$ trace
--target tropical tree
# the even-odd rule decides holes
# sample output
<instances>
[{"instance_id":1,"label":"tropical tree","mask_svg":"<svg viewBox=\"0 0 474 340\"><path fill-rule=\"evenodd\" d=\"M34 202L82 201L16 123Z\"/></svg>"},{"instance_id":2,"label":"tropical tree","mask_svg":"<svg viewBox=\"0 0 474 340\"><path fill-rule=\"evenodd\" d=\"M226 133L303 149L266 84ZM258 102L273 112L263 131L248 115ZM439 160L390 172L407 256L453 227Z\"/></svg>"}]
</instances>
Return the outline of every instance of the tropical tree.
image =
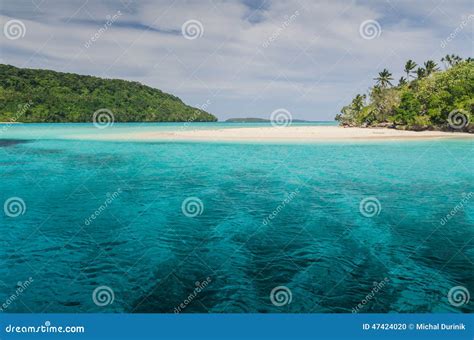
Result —
<instances>
[{"instance_id":1,"label":"tropical tree","mask_svg":"<svg viewBox=\"0 0 474 340\"><path fill-rule=\"evenodd\" d=\"M391 80L393 80L392 73L390 73L387 69L383 69L383 71L379 72L379 74L377 78L375 78L373 79L377 81L377 86L378 84L381 88L385 88L389 86L389 85L392 86Z\"/></svg>"},{"instance_id":2,"label":"tropical tree","mask_svg":"<svg viewBox=\"0 0 474 340\"><path fill-rule=\"evenodd\" d=\"M349 105L343 107L340 114L336 115L336 120L340 122L345 125L351 125L356 123L355 120L361 113L365 106L367 97L364 93L364 95L357 94L356 96Z\"/></svg>"},{"instance_id":3,"label":"tropical tree","mask_svg":"<svg viewBox=\"0 0 474 340\"><path fill-rule=\"evenodd\" d=\"M410 74L414 72L413 70L417 67L417 64L411 59L407 61L405 65L404 72L405 72L407 76L406 79L409 80L410 78Z\"/></svg>"},{"instance_id":4,"label":"tropical tree","mask_svg":"<svg viewBox=\"0 0 474 340\"><path fill-rule=\"evenodd\" d=\"M459 64L463 59L457 55L451 54L452 55L447 54L445 57L441 58L441 61L445 64L445 68L448 69L448 68L453 66Z\"/></svg>"},{"instance_id":5,"label":"tropical tree","mask_svg":"<svg viewBox=\"0 0 474 340\"><path fill-rule=\"evenodd\" d=\"M423 67L418 67L416 71L417 77L419 79L423 78L424 76L425 78L426 73L425 69L421 68Z\"/></svg>"},{"instance_id":6,"label":"tropical tree","mask_svg":"<svg viewBox=\"0 0 474 340\"><path fill-rule=\"evenodd\" d=\"M417 115L419 115L422 110L422 105L411 90L402 91L400 104L398 106L395 110L394 120L397 124L401 124L405 125L412 124L415 119Z\"/></svg>"},{"instance_id":7,"label":"tropical tree","mask_svg":"<svg viewBox=\"0 0 474 340\"><path fill-rule=\"evenodd\" d=\"M406 77L402 76L398 81L398 86L392 86L392 74L386 69L379 73L375 84L370 88L367 98L363 95L358 94L349 105L345 106L336 118L342 125L357 126L388 126L392 125L398 128L414 130L422 130L431 128L442 129L449 129L447 122L450 114L454 110L462 110L467 116L467 125L463 127L463 131L474 133L474 106L473 89L474 59L470 57L465 60L454 54L449 54L441 59L447 69L437 73L439 69L435 61L429 60L413 69L414 62L409 60L405 65ZM409 77L418 78L409 84Z\"/></svg>"},{"instance_id":8,"label":"tropical tree","mask_svg":"<svg viewBox=\"0 0 474 340\"><path fill-rule=\"evenodd\" d=\"M363 95L357 94L355 98L353 100L352 105L354 109L357 113L360 113L365 104L366 99L366 95L365 94Z\"/></svg>"},{"instance_id":9,"label":"tropical tree","mask_svg":"<svg viewBox=\"0 0 474 340\"><path fill-rule=\"evenodd\" d=\"M443 62L445 66L445 69L448 69L451 65L452 67L452 60L450 55L448 53L446 56L441 58L441 62Z\"/></svg>"},{"instance_id":10,"label":"tropical tree","mask_svg":"<svg viewBox=\"0 0 474 340\"><path fill-rule=\"evenodd\" d=\"M460 56L454 55L452 55L453 59L454 60L453 65L457 65L458 64L463 60Z\"/></svg>"},{"instance_id":11,"label":"tropical tree","mask_svg":"<svg viewBox=\"0 0 474 340\"><path fill-rule=\"evenodd\" d=\"M383 88L378 86L374 86L370 92L370 104L373 108L373 114L376 122L387 122L387 118L393 114L394 109L397 105L399 101L398 89L394 87L390 88Z\"/></svg>"},{"instance_id":12,"label":"tropical tree","mask_svg":"<svg viewBox=\"0 0 474 340\"><path fill-rule=\"evenodd\" d=\"M439 71L439 67L438 67L437 63L432 60L429 60L424 63L425 69L425 75L428 76L435 72Z\"/></svg>"}]
</instances>

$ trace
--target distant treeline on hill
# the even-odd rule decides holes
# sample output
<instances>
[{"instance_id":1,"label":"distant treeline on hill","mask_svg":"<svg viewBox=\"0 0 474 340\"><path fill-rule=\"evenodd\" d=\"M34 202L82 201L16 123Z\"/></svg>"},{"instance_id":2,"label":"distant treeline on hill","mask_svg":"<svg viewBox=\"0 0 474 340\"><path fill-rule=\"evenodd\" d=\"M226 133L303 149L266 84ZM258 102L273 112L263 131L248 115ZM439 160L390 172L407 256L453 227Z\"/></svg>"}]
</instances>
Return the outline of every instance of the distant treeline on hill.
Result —
<instances>
[{"instance_id":1,"label":"distant treeline on hill","mask_svg":"<svg viewBox=\"0 0 474 340\"><path fill-rule=\"evenodd\" d=\"M24 69L8 65L0 64L0 121L15 122L92 122L94 112L103 109L111 111L115 122L200 122L217 121L216 117L206 111L186 105L177 97L136 82L114 79L106 79L69 73L65 73L48 70Z\"/></svg>"},{"instance_id":2,"label":"distant treeline on hill","mask_svg":"<svg viewBox=\"0 0 474 340\"><path fill-rule=\"evenodd\" d=\"M474 61L471 57L465 60L455 55L447 55L441 59L445 67L443 71L438 67L437 63L431 60L426 61L423 66L419 66L412 60L407 61L404 68L405 77L400 78L397 85L393 85L392 75L386 68L375 78L376 84L370 89L369 94L358 94L349 105L343 107L340 114L335 117L343 126L384 127L413 130L437 130L469 132L474 133Z\"/></svg>"}]
</instances>

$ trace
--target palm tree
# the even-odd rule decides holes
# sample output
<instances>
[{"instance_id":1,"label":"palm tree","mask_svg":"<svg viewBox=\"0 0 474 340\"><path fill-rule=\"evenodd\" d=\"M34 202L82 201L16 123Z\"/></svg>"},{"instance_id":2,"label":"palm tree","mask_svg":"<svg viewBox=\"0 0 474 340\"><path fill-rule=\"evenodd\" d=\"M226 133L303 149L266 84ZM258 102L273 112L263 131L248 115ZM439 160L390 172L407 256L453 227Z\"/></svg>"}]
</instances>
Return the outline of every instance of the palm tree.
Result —
<instances>
[{"instance_id":1,"label":"palm tree","mask_svg":"<svg viewBox=\"0 0 474 340\"><path fill-rule=\"evenodd\" d=\"M364 95L357 94L352 103L354 108L358 113L361 111L365 104L366 97L365 93Z\"/></svg>"},{"instance_id":2,"label":"palm tree","mask_svg":"<svg viewBox=\"0 0 474 340\"><path fill-rule=\"evenodd\" d=\"M446 56L441 58L441 63L442 61L445 65L445 67L447 70L449 66L452 66L452 60L450 55L448 53Z\"/></svg>"},{"instance_id":3,"label":"palm tree","mask_svg":"<svg viewBox=\"0 0 474 340\"><path fill-rule=\"evenodd\" d=\"M398 86L402 86L407 84L407 79L405 77L401 77L399 80Z\"/></svg>"},{"instance_id":4,"label":"palm tree","mask_svg":"<svg viewBox=\"0 0 474 340\"><path fill-rule=\"evenodd\" d=\"M425 75L428 76L437 71L439 71L439 68L437 64L433 60L429 60L424 63L425 69Z\"/></svg>"},{"instance_id":5,"label":"palm tree","mask_svg":"<svg viewBox=\"0 0 474 340\"><path fill-rule=\"evenodd\" d=\"M404 70L407 76L406 78L408 81L410 77L410 73L413 73L413 71L417 66L417 64L412 60L408 60L405 65L405 69Z\"/></svg>"},{"instance_id":6,"label":"palm tree","mask_svg":"<svg viewBox=\"0 0 474 340\"><path fill-rule=\"evenodd\" d=\"M426 74L425 69L421 68L423 67L418 67L416 71L417 77L419 79L423 78L425 75Z\"/></svg>"},{"instance_id":7,"label":"palm tree","mask_svg":"<svg viewBox=\"0 0 474 340\"><path fill-rule=\"evenodd\" d=\"M463 60L460 56L452 54L452 56L451 54L452 64L453 66L458 64Z\"/></svg>"},{"instance_id":8,"label":"palm tree","mask_svg":"<svg viewBox=\"0 0 474 340\"><path fill-rule=\"evenodd\" d=\"M389 84L391 87L391 80L393 80L392 75L387 69L385 69L381 72L379 72L379 76L376 78L373 79L377 81L377 85L380 85L381 88L386 88Z\"/></svg>"},{"instance_id":9,"label":"palm tree","mask_svg":"<svg viewBox=\"0 0 474 340\"><path fill-rule=\"evenodd\" d=\"M451 55L447 54L446 56L441 59L441 61L445 63L446 70L449 67L451 67L458 64L463 60L460 56L452 54Z\"/></svg>"}]
</instances>

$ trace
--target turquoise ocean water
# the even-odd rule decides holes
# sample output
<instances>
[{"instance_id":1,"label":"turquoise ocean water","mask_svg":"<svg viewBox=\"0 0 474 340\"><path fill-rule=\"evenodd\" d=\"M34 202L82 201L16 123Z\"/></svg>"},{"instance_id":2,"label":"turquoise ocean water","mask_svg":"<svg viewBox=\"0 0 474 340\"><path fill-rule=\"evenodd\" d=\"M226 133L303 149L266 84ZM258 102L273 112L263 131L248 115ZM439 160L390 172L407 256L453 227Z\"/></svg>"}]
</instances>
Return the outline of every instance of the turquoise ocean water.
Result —
<instances>
[{"instance_id":1,"label":"turquoise ocean water","mask_svg":"<svg viewBox=\"0 0 474 340\"><path fill-rule=\"evenodd\" d=\"M61 139L68 134L81 135L95 129L92 125L73 124L43 125L10 125L0 136L1 211L0 266L0 307L7 312L228 312L384 312L474 312L472 301L456 306L447 298L451 289L461 286L473 295L474 287L474 143L467 140L302 144L126 142L107 142ZM117 124L99 133L145 129L176 129L177 124L147 125ZM104 302L93 292L104 286L108 300ZM6 204L10 198L18 199L20 211ZM237 124L192 124L194 128ZM284 292L275 297L275 289Z\"/></svg>"}]
</instances>

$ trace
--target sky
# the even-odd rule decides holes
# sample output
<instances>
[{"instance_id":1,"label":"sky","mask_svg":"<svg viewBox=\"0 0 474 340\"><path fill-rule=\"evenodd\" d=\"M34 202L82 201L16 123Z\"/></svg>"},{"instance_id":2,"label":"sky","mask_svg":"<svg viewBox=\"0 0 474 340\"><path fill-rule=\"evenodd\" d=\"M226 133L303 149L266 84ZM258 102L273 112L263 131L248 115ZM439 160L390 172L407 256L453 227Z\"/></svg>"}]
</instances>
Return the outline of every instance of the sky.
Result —
<instances>
[{"instance_id":1,"label":"sky","mask_svg":"<svg viewBox=\"0 0 474 340\"><path fill-rule=\"evenodd\" d=\"M0 23L3 31L0 35L0 62L20 67L45 69L137 81L180 97L187 104L203 108L223 120L235 117L257 117L269 119L273 111L284 109L291 113L293 119L330 120L358 93L366 93L379 71L387 67L397 80L402 77L405 60L412 59L420 64L429 59L439 62L442 56L453 53L465 57L473 56L474 4L472 0L401 1L389 0L370 1L250 0L153 1L123 0L0 0Z\"/></svg>"}]
</instances>

